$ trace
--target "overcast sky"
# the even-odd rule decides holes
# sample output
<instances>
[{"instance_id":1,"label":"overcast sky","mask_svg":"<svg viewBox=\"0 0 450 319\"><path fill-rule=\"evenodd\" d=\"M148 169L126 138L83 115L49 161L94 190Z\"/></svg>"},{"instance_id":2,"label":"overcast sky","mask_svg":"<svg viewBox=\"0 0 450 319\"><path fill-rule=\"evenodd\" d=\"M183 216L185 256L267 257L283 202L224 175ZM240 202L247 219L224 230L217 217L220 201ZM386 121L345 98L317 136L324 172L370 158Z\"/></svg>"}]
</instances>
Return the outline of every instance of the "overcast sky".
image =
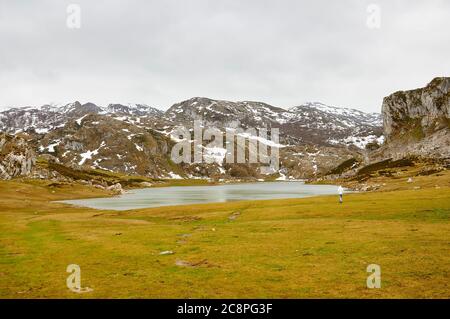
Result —
<instances>
[{"instance_id":1,"label":"overcast sky","mask_svg":"<svg viewBox=\"0 0 450 319\"><path fill-rule=\"evenodd\" d=\"M450 0L396 0L376 1L354 0L327 1L275 0L170 0L150 1L146 0L64 1L49 0L31 1L0 0L0 107L38 105L49 103L91 102L101 105L112 103L143 103L165 109L177 102L196 96L233 100L255 100L286 108L308 101L319 101L332 105L355 108L366 111L380 111L383 97L395 91L423 86L435 76L450 76ZM67 5L77 2L81 9L81 28L67 28ZM381 8L380 28L373 28L376 16L366 10L372 2ZM371 16L369 27L366 19Z\"/></svg>"}]
</instances>

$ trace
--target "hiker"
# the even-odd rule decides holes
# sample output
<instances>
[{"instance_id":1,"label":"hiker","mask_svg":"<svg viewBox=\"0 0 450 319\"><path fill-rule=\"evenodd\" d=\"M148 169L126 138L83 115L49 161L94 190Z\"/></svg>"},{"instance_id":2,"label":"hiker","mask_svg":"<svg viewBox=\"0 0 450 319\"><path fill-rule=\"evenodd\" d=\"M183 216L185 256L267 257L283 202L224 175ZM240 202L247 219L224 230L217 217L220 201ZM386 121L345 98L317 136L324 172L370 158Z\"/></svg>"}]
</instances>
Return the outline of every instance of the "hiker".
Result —
<instances>
[{"instance_id":1,"label":"hiker","mask_svg":"<svg viewBox=\"0 0 450 319\"><path fill-rule=\"evenodd\" d=\"M342 186L339 186L338 189L339 199L339 203L342 204L343 202L343 196L344 190Z\"/></svg>"}]
</instances>

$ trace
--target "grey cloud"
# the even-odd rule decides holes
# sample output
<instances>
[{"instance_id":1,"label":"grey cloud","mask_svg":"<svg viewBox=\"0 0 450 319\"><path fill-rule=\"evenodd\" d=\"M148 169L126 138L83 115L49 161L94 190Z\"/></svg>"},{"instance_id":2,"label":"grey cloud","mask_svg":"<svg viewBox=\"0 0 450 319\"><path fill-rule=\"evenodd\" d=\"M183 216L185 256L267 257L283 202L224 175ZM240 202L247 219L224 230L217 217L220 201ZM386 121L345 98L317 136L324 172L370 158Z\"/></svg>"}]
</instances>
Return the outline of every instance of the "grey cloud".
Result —
<instances>
[{"instance_id":1,"label":"grey cloud","mask_svg":"<svg viewBox=\"0 0 450 319\"><path fill-rule=\"evenodd\" d=\"M277 106L288 107L312 100L370 111L379 111L383 97L393 91L423 86L435 76L449 75L450 71L448 31L450 27L450 1L391 0L375 1L347 0L339 1L259 0L121 1L117 0L99 1L12 1L0 0L0 106L38 105L50 102L91 101L102 105L112 102L125 102L145 103L164 109L176 102L195 96L234 100L261 100ZM71 3L80 3L82 27L78 31L66 28L66 6ZM371 30L366 27L367 7L373 1L382 8L381 29Z\"/></svg>"}]
</instances>

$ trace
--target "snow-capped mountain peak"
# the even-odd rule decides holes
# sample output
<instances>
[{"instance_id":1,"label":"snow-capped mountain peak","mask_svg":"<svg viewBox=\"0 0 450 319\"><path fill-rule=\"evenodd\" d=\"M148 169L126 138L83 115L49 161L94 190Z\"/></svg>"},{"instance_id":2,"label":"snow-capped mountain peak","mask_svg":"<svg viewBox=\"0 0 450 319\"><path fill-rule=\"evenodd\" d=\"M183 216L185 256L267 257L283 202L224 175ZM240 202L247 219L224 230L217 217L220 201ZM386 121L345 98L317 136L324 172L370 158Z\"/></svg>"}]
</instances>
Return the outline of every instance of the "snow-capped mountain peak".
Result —
<instances>
[{"instance_id":1,"label":"snow-capped mountain peak","mask_svg":"<svg viewBox=\"0 0 450 319\"><path fill-rule=\"evenodd\" d=\"M132 115L139 116L146 116L144 115L153 116L161 116L164 112L153 107L149 106L145 104L135 104L129 103L127 104L109 104L105 109L106 112L112 114Z\"/></svg>"},{"instance_id":2,"label":"snow-capped mountain peak","mask_svg":"<svg viewBox=\"0 0 450 319\"><path fill-rule=\"evenodd\" d=\"M173 105L164 115L168 121L180 124L187 124L200 119L204 121L205 125L223 128L232 127L250 128L275 127L279 128L282 135L298 138L307 143L324 144L353 144L360 147L360 142L351 143L351 141L359 141L361 137L372 136L379 137L381 133L381 114L367 113L353 109L330 106L320 102L311 102L293 107L287 110L261 102L249 101L235 102L196 97Z\"/></svg>"},{"instance_id":3,"label":"snow-capped mountain peak","mask_svg":"<svg viewBox=\"0 0 450 319\"><path fill-rule=\"evenodd\" d=\"M125 105L119 104L110 104L105 108L90 102L82 104L78 101L62 105L56 104L48 104L36 107L25 107L11 108L4 111L0 112L0 131L4 131L10 133L15 133L32 129L41 134L62 126L70 120L76 120L90 113L108 115L114 117L120 116L145 117L153 118L162 116L163 112L157 109L144 104L129 104Z\"/></svg>"},{"instance_id":4,"label":"snow-capped mountain peak","mask_svg":"<svg viewBox=\"0 0 450 319\"><path fill-rule=\"evenodd\" d=\"M222 128L279 128L282 138L296 138L306 143L311 143L320 145L351 144L361 146L360 140L369 136L377 138L381 135L381 114L367 113L357 110L332 106L319 102L309 102L286 110L263 102L249 101L234 102L200 97L195 97L176 104L164 112L145 104L112 104L102 107L90 102L83 104L77 101L62 106L51 104L39 107L15 108L0 112L0 129L12 133L33 129L37 132L45 132L62 126L70 120L77 120L90 113L104 115L141 126L154 127L158 122L161 126L172 125L192 125L193 120L202 119L206 125Z\"/></svg>"}]
</instances>

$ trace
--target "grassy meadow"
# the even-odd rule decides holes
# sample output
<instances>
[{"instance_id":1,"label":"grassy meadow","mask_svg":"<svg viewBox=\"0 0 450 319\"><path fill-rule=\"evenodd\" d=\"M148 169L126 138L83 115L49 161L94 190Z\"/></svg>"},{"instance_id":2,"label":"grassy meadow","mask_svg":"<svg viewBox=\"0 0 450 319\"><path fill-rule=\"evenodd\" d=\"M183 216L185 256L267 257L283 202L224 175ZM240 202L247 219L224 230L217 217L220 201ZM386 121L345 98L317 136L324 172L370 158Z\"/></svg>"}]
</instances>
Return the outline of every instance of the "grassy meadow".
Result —
<instances>
[{"instance_id":1,"label":"grassy meadow","mask_svg":"<svg viewBox=\"0 0 450 319\"><path fill-rule=\"evenodd\" d=\"M124 211L104 211L75 207L50 201L108 195L106 191L82 185L57 184L41 181L0 181L0 298L335 298L450 298L450 175L448 171L437 175L416 177L414 182L379 180L387 186L378 191L345 195L343 204L339 206L337 196L195 205ZM77 263L81 268L81 286L93 288L91 292L80 294L71 292L66 286L66 266ZM381 265L381 289L367 289L366 284L368 264ZM161 255L164 250L174 254Z\"/></svg>"}]
</instances>

